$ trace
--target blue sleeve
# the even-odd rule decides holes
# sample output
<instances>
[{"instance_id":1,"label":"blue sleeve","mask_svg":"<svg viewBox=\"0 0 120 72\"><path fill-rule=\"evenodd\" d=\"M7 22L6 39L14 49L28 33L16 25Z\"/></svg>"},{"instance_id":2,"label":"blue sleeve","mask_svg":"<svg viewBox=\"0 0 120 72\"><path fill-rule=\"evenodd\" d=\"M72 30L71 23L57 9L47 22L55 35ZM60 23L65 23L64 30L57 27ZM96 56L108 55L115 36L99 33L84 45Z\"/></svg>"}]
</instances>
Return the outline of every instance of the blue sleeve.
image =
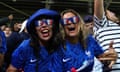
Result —
<instances>
[{"instance_id":1,"label":"blue sleeve","mask_svg":"<svg viewBox=\"0 0 120 72\"><path fill-rule=\"evenodd\" d=\"M26 52L25 51L27 50L23 49L26 47L23 46L24 42L19 45L21 46L17 46L19 47L14 51L12 55L11 64L18 69L21 68L23 68L26 58Z\"/></svg>"},{"instance_id":2,"label":"blue sleeve","mask_svg":"<svg viewBox=\"0 0 120 72\"><path fill-rule=\"evenodd\" d=\"M99 55L104 53L103 49L102 48L95 39L91 36L90 37L91 41L93 44L92 43L93 47L94 55L96 56L100 56Z\"/></svg>"},{"instance_id":3,"label":"blue sleeve","mask_svg":"<svg viewBox=\"0 0 120 72\"><path fill-rule=\"evenodd\" d=\"M4 32L0 31L0 53L5 54L6 50L7 52L6 42L6 38Z\"/></svg>"}]
</instances>

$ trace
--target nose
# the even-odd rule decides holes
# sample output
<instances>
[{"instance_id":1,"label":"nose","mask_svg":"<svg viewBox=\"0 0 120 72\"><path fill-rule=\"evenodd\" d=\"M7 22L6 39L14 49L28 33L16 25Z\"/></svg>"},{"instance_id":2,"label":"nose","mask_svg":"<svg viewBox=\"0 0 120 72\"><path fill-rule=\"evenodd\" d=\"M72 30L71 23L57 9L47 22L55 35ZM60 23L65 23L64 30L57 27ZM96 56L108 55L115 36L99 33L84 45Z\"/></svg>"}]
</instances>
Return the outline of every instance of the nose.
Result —
<instances>
[{"instance_id":1,"label":"nose","mask_svg":"<svg viewBox=\"0 0 120 72\"><path fill-rule=\"evenodd\" d=\"M93 27L93 25L90 25L91 30Z\"/></svg>"},{"instance_id":2,"label":"nose","mask_svg":"<svg viewBox=\"0 0 120 72\"><path fill-rule=\"evenodd\" d=\"M47 25L44 21L43 24L40 26L44 27L47 26Z\"/></svg>"},{"instance_id":3,"label":"nose","mask_svg":"<svg viewBox=\"0 0 120 72\"><path fill-rule=\"evenodd\" d=\"M72 23L69 19L68 24L72 24Z\"/></svg>"}]
</instances>

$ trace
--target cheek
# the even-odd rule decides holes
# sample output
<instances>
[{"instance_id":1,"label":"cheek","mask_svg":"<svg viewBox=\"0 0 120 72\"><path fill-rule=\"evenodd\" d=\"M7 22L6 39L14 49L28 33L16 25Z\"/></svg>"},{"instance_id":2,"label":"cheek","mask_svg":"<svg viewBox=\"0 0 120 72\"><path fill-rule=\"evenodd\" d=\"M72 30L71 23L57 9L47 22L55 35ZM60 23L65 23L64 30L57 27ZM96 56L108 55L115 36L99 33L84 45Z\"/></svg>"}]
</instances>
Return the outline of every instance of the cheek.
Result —
<instances>
[{"instance_id":1,"label":"cheek","mask_svg":"<svg viewBox=\"0 0 120 72\"><path fill-rule=\"evenodd\" d=\"M53 32L52 28L54 27L50 26L49 29L51 34Z\"/></svg>"},{"instance_id":2,"label":"cheek","mask_svg":"<svg viewBox=\"0 0 120 72\"><path fill-rule=\"evenodd\" d=\"M40 29L41 28L37 27L35 29L36 34L40 35Z\"/></svg>"},{"instance_id":3,"label":"cheek","mask_svg":"<svg viewBox=\"0 0 120 72\"><path fill-rule=\"evenodd\" d=\"M51 24L48 28L49 28L51 31L53 27L52 26Z\"/></svg>"},{"instance_id":4,"label":"cheek","mask_svg":"<svg viewBox=\"0 0 120 72\"><path fill-rule=\"evenodd\" d=\"M35 28L36 32L37 32L41 29L38 27Z\"/></svg>"},{"instance_id":5,"label":"cheek","mask_svg":"<svg viewBox=\"0 0 120 72\"><path fill-rule=\"evenodd\" d=\"M80 28L80 25L78 24L74 25L76 26L76 30L78 30L79 32Z\"/></svg>"}]
</instances>

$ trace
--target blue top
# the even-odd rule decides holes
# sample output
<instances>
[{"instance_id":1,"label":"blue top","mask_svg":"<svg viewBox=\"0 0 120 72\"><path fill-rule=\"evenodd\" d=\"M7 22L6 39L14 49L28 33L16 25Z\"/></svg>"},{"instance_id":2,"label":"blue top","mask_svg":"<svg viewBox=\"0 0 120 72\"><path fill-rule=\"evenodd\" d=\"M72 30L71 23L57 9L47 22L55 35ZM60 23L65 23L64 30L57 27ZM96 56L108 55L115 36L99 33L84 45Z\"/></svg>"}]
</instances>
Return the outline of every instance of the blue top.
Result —
<instances>
[{"instance_id":1,"label":"blue top","mask_svg":"<svg viewBox=\"0 0 120 72\"><path fill-rule=\"evenodd\" d=\"M89 46L85 49L84 50L80 43L72 44L68 41L66 41L66 48L67 49L63 50L65 55L64 56L63 58L64 72L71 71L72 68L75 68L77 71L82 72L90 72L92 70L94 62L94 56L97 56L103 53L103 50L102 49L92 36L90 36L92 35L88 36L87 41L87 46Z\"/></svg>"},{"instance_id":2,"label":"blue top","mask_svg":"<svg viewBox=\"0 0 120 72\"><path fill-rule=\"evenodd\" d=\"M30 44L30 40L27 40L23 41L20 45L14 52L12 55L12 60L11 64L15 67L19 69L19 68L23 68L24 70L24 72L35 72L36 70L36 64L37 60L33 53L33 49L34 48L30 47L29 42ZM57 51L51 54L48 54L48 53L44 47L41 47L40 54L41 56L39 60L38 61L38 72L62 72L62 67L61 63L62 59L60 55L58 54L62 54L59 49L58 51Z\"/></svg>"},{"instance_id":3,"label":"blue top","mask_svg":"<svg viewBox=\"0 0 120 72\"><path fill-rule=\"evenodd\" d=\"M6 50L7 50L6 45L6 38L4 32L3 33L0 29L0 53L5 54Z\"/></svg>"}]
</instances>

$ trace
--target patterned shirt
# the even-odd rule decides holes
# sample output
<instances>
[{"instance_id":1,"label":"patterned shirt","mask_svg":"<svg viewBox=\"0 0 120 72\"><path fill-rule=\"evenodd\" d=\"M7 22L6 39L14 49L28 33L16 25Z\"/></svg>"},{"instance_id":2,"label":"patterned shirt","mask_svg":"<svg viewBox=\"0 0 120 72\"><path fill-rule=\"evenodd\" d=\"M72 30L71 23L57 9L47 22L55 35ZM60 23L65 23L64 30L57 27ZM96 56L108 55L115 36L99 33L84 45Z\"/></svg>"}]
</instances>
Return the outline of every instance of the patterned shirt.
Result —
<instances>
[{"instance_id":1,"label":"patterned shirt","mask_svg":"<svg viewBox=\"0 0 120 72\"><path fill-rule=\"evenodd\" d=\"M106 16L104 15L102 19L100 20L96 17L94 17L94 23L95 25L94 32L95 30L94 34L95 32L95 37L98 42L103 48L104 51L107 51L109 47L110 42L113 41L114 42L113 47L114 47L116 52L118 53L118 57L116 62L112 67L112 71L115 72L120 72L120 26L117 24L111 21L107 20Z\"/></svg>"}]
</instances>

